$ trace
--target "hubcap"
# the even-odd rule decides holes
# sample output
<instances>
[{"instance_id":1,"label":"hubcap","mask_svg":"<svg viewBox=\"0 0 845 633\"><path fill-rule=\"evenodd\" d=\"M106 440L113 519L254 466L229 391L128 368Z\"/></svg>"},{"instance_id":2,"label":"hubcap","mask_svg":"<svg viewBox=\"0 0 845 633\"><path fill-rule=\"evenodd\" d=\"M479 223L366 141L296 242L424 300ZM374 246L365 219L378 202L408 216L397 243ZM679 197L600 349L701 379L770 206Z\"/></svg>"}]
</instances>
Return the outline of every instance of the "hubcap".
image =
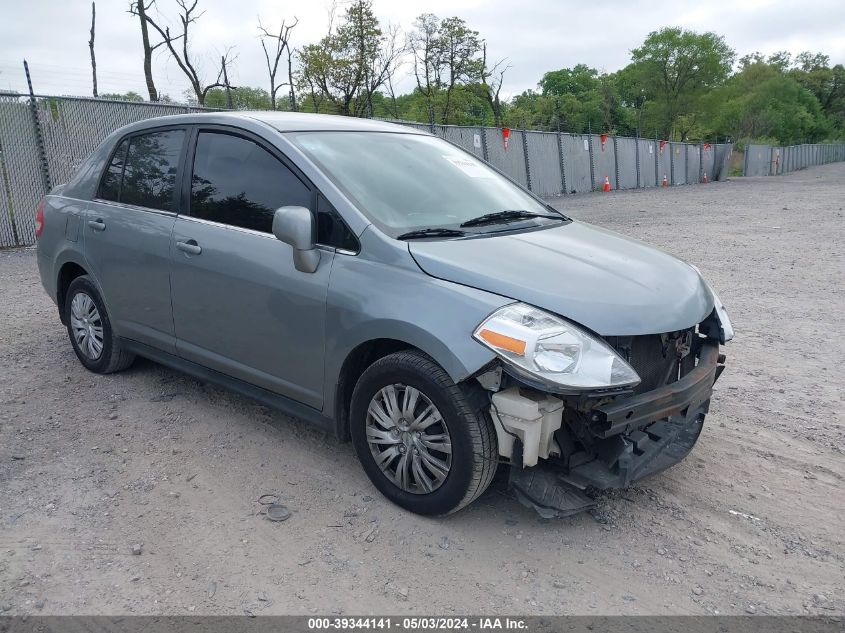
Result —
<instances>
[{"instance_id":1,"label":"hubcap","mask_svg":"<svg viewBox=\"0 0 845 633\"><path fill-rule=\"evenodd\" d=\"M103 352L103 330L101 316L92 298L84 292L77 292L71 302L71 327L75 341L79 350L88 358L92 360L97 360Z\"/></svg>"},{"instance_id":2,"label":"hubcap","mask_svg":"<svg viewBox=\"0 0 845 633\"><path fill-rule=\"evenodd\" d=\"M427 396L415 388L400 383L386 386L376 393L368 407L366 423L366 436L371 453L382 472L396 485L403 490L415 494L426 494L438 489L445 481L451 468L452 458L451 439L447 425L439 411Z\"/></svg>"}]
</instances>

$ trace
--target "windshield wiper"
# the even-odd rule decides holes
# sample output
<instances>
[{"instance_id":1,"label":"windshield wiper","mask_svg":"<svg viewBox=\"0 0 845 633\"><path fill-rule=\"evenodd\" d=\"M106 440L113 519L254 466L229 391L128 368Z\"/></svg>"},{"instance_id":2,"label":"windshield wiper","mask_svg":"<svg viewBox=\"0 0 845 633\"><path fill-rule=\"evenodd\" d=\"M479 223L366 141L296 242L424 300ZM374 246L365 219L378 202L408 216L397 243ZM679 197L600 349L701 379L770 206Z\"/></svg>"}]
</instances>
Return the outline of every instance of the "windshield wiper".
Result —
<instances>
[{"instance_id":1,"label":"windshield wiper","mask_svg":"<svg viewBox=\"0 0 845 633\"><path fill-rule=\"evenodd\" d=\"M485 214L466 221L460 224L461 227L470 227L488 224L503 223L514 220L528 219L533 218L543 218L565 220L564 216L556 214L548 214L536 213L523 210L506 210L497 212Z\"/></svg>"},{"instance_id":2,"label":"windshield wiper","mask_svg":"<svg viewBox=\"0 0 845 633\"><path fill-rule=\"evenodd\" d=\"M412 231L401 234L395 238L400 240L424 238L429 237L457 237L464 236L467 232L456 229L444 228L427 228Z\"/></svg>"}]
</instances>

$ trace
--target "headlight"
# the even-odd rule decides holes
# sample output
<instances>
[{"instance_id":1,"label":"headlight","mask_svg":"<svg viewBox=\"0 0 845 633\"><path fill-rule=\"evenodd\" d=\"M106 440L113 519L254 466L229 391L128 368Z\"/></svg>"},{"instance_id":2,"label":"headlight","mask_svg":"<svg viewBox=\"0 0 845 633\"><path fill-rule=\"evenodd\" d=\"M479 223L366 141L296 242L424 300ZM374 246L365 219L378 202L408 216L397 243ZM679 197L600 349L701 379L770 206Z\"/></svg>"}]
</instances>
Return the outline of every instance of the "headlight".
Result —
<instances>
[{"instance_id":1,"label":"headlight","mask_svg":"<svg viewBox=\"0 0 845 633\"><path fill-rule=\"evenodd\" d=\"M630 365L615 352L609 345L566 320L526 304L516 303L501 308L489 316L473 333L474 338L491 349L507 362L531 376L565 387L584 389L632 386L640 382L640 378Z\"/></svg>"},{"instance_id":2,"label":"headlight","mask_svg":"<svg viewBox=\"0 0 845 633\"><path fill-rule=\"evenodd\" d=\"M734 331L729 317L724 305L713 288L703 277L699 268L692 264L687 264L691 267L698 273L704 283L710 291L714 299L714 307L721 328L720 341L723 344L731 340L734 336Z\"/></svg>"},{"instance_id":3,"label":"headlight","mask_svg":"<svg viewBox=\"0 0 845 633\"><path fill-rule=\"evenodd\" d=\"M720 299L710 286L711 293L713 294L716 312L721 328L721 343L725 343L734 337L734 331L730 319L724 306Z\"/></svg>"}]
</instances>

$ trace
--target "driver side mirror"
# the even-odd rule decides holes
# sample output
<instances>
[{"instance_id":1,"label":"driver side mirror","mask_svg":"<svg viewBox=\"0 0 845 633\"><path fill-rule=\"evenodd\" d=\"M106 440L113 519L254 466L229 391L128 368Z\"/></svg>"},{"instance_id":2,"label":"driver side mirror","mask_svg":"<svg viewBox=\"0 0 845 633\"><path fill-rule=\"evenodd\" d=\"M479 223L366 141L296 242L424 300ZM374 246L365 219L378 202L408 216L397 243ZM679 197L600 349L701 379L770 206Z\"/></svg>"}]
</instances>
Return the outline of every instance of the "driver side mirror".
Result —
<instances>
[{"instance_id":1,"label":"driver side mirror","mask_svg":"<svg viewBox=\"0 0 845 633\"><path fill-rule=\"evenodd\" d=\"M293 256L295 268L302 272L312 273L316 271L320 260L320 251L316 249L316 222L314 216L309 209L299 206L285 206L275 210L272 226L273 233L277 239L290 245L293 249Z\"/></svg>"}]
</instances>

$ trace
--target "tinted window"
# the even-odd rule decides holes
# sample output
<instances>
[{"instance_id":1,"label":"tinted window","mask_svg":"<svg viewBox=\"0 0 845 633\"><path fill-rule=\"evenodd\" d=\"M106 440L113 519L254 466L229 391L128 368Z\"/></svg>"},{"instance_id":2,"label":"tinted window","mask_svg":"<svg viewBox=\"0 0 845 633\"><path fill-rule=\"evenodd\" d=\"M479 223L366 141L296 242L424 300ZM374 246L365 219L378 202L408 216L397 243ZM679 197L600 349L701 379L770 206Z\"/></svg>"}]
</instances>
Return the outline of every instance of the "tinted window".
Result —
<instances>
[{"instance_id":1,"label":"tinted window","mask_svg":"<svg viewBox=\"0 0 845 633\"><path fill-rule=\"evenodd\" d=\"M318 201L318 243L329 246L354 252L358 252L358 242L354 235L342 220L337 212L323 196L319 194Z\"/></svg>"},{"instance_id":2,"label":"tinted window","mask_svg":"<svg viewBox=\"0 0 845 633\"><path fill-rule=\"evenodd\" d=\"M290 205L311 208L311 191L291 170L258 144L244 138L223 133L201 132L198 137L193 169L191 192L191 215L196 217L245 228L271 233L274 212L278 207Z\"/></svg>"},{"instance_id":3,"label":"tinted window","mask_svg":"<svg viewBox=\"0 0 845 633\"><path fill-rule=\"evenodd\" d=\"M115 152L111 162L101 181L97 197L104 200L119 201L120 187L126 153L129 142L128 139L123 141Z\"/></svg>"},{"instance_id":4,"label":"tinted window","mask_svg":"<svg viewBox=\"0 0 845 633\"><path fill-rule=\"evenodd\" d=\"M174 194L177 167L185 132L181 130L170 130L131 137L123 174L123 180L120 192L120 202L134 205L163 210L173 210Z\"/></svg>"}]
</instances>

